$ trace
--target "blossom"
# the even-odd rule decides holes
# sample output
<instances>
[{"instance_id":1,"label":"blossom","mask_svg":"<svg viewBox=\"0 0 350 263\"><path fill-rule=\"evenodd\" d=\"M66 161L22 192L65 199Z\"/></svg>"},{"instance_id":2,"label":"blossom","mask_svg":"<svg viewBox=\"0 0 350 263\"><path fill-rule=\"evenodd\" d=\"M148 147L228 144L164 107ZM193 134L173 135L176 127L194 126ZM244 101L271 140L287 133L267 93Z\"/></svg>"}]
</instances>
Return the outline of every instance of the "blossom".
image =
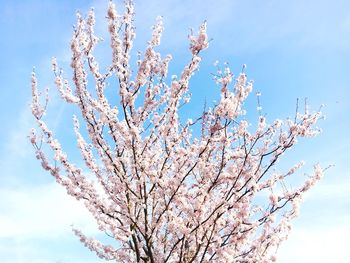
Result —
<instances>
[{"instance_id":1,"label":"blossom","mask_svg":"<svg viewBox=\"0 0 350 263\"><path fill-rule=\"evenodd\" d=\"M219 87L220 99L213 107L205 107L201 115L192 119L182 116L180 109L190 102L190 81L201 65L201 52L209 46L206 21L201 25L198 33L190 35L190 57L179 75L167 79L171 55L162 56L155 48L160 45L163 28L162 18L158 17L152 31L152 35L144 53L139 55L135 72L131 69L130 56L135 36L133 0L126 0L124 13L118 13L115 4L110 0L107 12L108 31L110 35L111 61L104 73L94 55L94 49L101 39L95 35L95 16L92 8L86 19L78 13L71 43L71 66L73 75L72 82L65 77L54 57L52 61L55 85L62 100L77 107L79 112L73 119L73 128L76 138L75 143L84 163L81 167L74 163L64 149L66 145L58 140L56 135L47 124L46 114L48 99L47 93L42 103L36 74L34 69L31 77L32 97L31 110L37 124L37 129L32 129L28 137L34 147L36 156L44 170L48 171L67 193L83 203L94 218L100 230L116 241L111 244L105 244L93 237L88 237L81 231L74 228L73 232L86 247L102 259L124 262L274 262L277 248L288 236L291 221L298 213L303 195L322 178L323 171L320 165L315 165L313 173L298 187L286 189L284 180L298 173L304 162L298 163L285 172L273 170L285 151L293 147L298 138L316 136L320 130L315 126L322 113L307 111L303 114L297 113L294 119L269 121L265 116L258 116L257 125L252 125L245 116L244 103L253 89L253 81L249 80L244 65L242 72L235 76L227 64L223 69L218 68L214 80ZM119 104L105 89L109 82L116 83Z\"/></svg>"}]
</instances>

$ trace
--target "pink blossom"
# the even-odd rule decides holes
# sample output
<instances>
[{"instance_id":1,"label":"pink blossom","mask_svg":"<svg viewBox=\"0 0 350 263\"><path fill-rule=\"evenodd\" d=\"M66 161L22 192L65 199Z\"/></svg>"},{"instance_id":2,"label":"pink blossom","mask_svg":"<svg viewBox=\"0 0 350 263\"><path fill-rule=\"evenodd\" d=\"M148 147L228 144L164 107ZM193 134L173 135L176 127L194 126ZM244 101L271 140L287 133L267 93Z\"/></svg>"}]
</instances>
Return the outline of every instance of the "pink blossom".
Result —
<instances>
[{"instance_id":1,"label":"pink blossom","mask_svg":"<svg viewBox=\"0 0 350 263\"><path fill-rule=\"evenodd\" d=\"M39 162L70 195L83 202L97 223L98 229L117 241L110 245L86 236L79 230L73 229L74 233L86 247L102 259L126 262L274 262L276 251L282 241L286 240L291 229L290 222L298 213L303 195L322 178L323 170L320 165L315 165L314 172L297 187L285 187L285 180L299 173L303 161L286 170L278 171L276 165L284 153L295 145L298 138L315 136L321 131L315 126L322 113L308 111L285 121L277 120L271 122L263 116L258 116L257 125L251 125L245 115L244 103L253 89L253 83L243 71L235 77L226 63L223 70L218 69L214 78L221 98L214 106L205 108L199 117L191 119L182 118L180 109L190 102L190 81L200 68L201 54L209 45L205 22L200 26L198 34L190 34L190 57L178 76L173 75L168 82L167 78L171 54L164 57L155 50L161 41L163 26L161 17L157 18L151 37L144 53L138 55L137 68L133 72L130 60L135 34L133 1L126 0L124 13L118 14L114 3L110 1L107 13L107 19L111 50L111 62L103 72L95 56L95 48L101 40L95 33L95 16L92 8L86 19L77 13L77 22L71 42L71 65L73 77L71 82L64 75L55 58L52 61L55 85L62 100L77 107L80 115L73 116L73 127L76 137L75 142L83 160L82 168L74 164L55 134L46 123L47 94L42 102L35 71L31 76L32 96L32 113L37 122L38 130L32 129L29 138ZM115 83L120 100L112 105L116 98L104 91L110 82Z\"/></svg>"}]
</instances>

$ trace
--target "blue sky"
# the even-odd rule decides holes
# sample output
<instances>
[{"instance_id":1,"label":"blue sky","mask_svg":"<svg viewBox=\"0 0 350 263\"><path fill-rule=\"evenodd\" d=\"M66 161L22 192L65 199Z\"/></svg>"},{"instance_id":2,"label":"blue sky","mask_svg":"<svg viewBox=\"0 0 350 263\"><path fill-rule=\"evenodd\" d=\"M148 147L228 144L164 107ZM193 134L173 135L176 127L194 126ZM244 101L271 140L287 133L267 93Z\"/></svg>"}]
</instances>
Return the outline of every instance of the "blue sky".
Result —
<instances>
[{"instance_id":1,"label":"blue sky","mask_svg":"<svg viewBox=\"0 0 350 263\"><path fill-rule=\"evenodd\" d=\"M350 8L350 2L346 0L297 0L293 1L273 0L257 1L219 0L172 0L164 1L156 0L136 1L136 13L137 39L135 48L142 51L151 33L150 28L157 15L164 16L165 30L160 50L162 54L171 53L174 58L170 74L179 74L181 68L189 58L187 37L190 27L196 28L203 20L208 20L208 33L211 39L210 48L203 53L204 60L198 73L193 79L191 89L193 94L191 114L201 109L203 101L217 98L219 90L211 80L210 73L216 71L212 64L216 60L229 63L234 72L239 73L243 64L247 64L247 75L256 82L254 89L262 93L261 102L268 119L283 118L293 115L296 99L307 97L311 108L316 110L321 104L325 104L323 111L327 118L319 123L324 132L316 138L301 141L293 152L286 154L284 163L292 165L299 159L305 159L307 169L319 161L324 167L330 164L336 165L328 170L322 182L309 192L302 207L300 217L294 221L294 228L290 238L280 249L278 259L280 263L310 262L327 263L348 261L348 238L350 234L350 138ZM68 69L70 56L69 43L76 10L86 13L92 5L96 8L98 24L96 29L103 37L106 33L105 12L108 1L63 0L59 1L19 0L0 0L0 71L1 87L0 172L0 259L1 263L100 262L81 245L70 229L71 223L91 234L96 234L93 222L83 207L69 197L54 183L52 178L41 170L26 137L34 123L29 111L30 92L30 72L35 65L41 87L53 86L50 61L52 56L56 56L61 64ZM65 135L69 130L70 111L54 95L50 107L50 124L63 140L68 139ZM247 113L256 114L254 95L247 103ZM101 59L107 56L109 49L99 49Z\"/></svg>"}]
</instances>

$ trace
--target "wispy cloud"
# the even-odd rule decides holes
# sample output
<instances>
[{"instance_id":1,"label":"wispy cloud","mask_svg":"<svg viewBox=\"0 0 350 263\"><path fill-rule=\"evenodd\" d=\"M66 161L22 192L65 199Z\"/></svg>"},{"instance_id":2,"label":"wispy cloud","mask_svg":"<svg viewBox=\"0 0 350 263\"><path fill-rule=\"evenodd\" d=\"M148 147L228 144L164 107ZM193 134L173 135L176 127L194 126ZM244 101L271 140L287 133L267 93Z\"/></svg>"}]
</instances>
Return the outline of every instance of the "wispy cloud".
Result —
<instances>
[{"instance_id":1,"label":"wispy cloud","mask_svg":"<svg viewBox=\"0 0 350 263\"><path fill-rule=\"evenodd\" d=\"M16 189L8 189L1 187L0 192L0 254L2 263L20 263L24 262L31 263L55 263L62 262L66 263L99 262L96 256L81 245L77 237L74 236L71 230L71 225L81 229L88 235L97 235L99 232L95 223L91 216L83 205L71 197L67 195L61 187L54 183L48 184L40 184L31 187L25 186L20 186Z\"/></svg>"},{"instance_id":2,"label":"wispy cloud","mask_svg":"<svg viewBox=\"0 0 350 263\"><path fill-rule=\"evenodd\" d=\"M325 175L331 178L324 178L316 187L306 194L305 199L301 207L301 212L300 217L294 220L292 230L288 240L282 244L278 254L278 262L284 263L307 262L327 263L334 262L346 262L348 255L348 238L350 235L350 215L349 211L350 205L350 194L349 190L350 184L350 180L335 181L332 177L339 175L343 178L350 178L350 173L347 171L340 171L336 168L330 168Z\"/></svg>"},{"instance_id":3,"label":"wispy cloud","mask_svg":"<svg viewBox=\"0 0 350 263\"><path fill-rule=\"evenodd\" d=\"M306 228L300 227L293 229L287 242L283 243L278 254L278 262L283 263L308 262L326 263L337 262L346 262L349 254L348 247L348 238L350 234L350 227L348 224L340 225L336 225L332 225L319 227L314 227L310 226Z\"/></svg>"},{"instance_id":4,"label":"wispy cloud","mask_svg":"<svg viewBox=\"0 0 350 263\"><path fill-rule=\"evenodd\" d=\"M66 194L64 190L60 188L57 184L53 183L52 184L38 185L34 187L24 187L12 190L6 189L1 189L0 196L1 203L0 210L3 211L0 217L0 238L7 238L16 237L25 238L44 238L64 236L71 233L70 225L74 224L83 228L89 232L94 233L93 229L96 229L91 216L82 204Z\"/></svg>"}]
</instances>

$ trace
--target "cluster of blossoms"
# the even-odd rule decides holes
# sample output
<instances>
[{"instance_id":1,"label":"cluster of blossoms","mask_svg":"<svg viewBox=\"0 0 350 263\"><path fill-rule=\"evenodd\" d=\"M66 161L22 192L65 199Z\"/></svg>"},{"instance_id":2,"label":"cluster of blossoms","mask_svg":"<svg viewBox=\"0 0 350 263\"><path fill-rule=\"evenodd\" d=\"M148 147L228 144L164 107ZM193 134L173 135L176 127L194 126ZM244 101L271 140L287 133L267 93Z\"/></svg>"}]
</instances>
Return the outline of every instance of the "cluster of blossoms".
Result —
<instances>
[{"instance_id":1,"label":"cluster of blossoms","mask_svg":"<svg viewBox=\"0 0 350 263\"><path fill-rule=\"evenodd\" d=\"M163 58L155 49L159 45L163 29L162 20L158 18L143 58L137 62L137 71L133 74L130 64L130 53L135 35L133 23L134 10L132 1L126 1L124 14L118 14L114 4L110 2L107 15L112 55L112 63L103 74L93 54L94 49L100 40L94 33L94 11L90 12L85 21L79 14L71 44L74 91L58 68L56 60L52 61L56 87L63 100L78 107L81 115L72 118L78 146L86 167L81 169L71 162L61 146L43 120L47 102L41 106L35 72L32 76L32 112L37 121L39 132L33 129L30 138L42 167L53 175L58 183L65 187L68 194L83 202L94 217L100 229L116 241L112 246L87 237L79 230L73 229L82 243L101 258L118 262L237 262L273 262L279 244L286 239L290 230L290 220L297 214L302 195L322 177L322 169L317 165L314 173L300 186L293 189L285 187L284 181L298 171L303 163L299 163L285 173L278 173L272 169L284 152L295 144L298 137L311 137L319 132L314 127L320 116L320 112L297 114L294 120L277 120L269 125L264 117L260 115L256 130L251 133L249 124L244 118L243 104L254 85L243 72L235 77L228 67L215 79L221 89L221 100L212 108L204 110L200 118L182 123L178 115L179 108L189 100L189 81L198 68L201 60L200 53L209 46L205 22L201 25L198 35L190 35L190 49L192 56L179 78L175 77L167 84L168 65L171 59L170 54ZM110 104L104 91L110 79L117 79L120 101L119 106ZM192 129L197 127L202 131L197 138L193 138ZM80 133L80 121L85 123L86 133ZM45 144L51 148L52 156L43 149ZM88 172L93 174L95 179L86 176Z\"/></svg>"}]
</instances>

